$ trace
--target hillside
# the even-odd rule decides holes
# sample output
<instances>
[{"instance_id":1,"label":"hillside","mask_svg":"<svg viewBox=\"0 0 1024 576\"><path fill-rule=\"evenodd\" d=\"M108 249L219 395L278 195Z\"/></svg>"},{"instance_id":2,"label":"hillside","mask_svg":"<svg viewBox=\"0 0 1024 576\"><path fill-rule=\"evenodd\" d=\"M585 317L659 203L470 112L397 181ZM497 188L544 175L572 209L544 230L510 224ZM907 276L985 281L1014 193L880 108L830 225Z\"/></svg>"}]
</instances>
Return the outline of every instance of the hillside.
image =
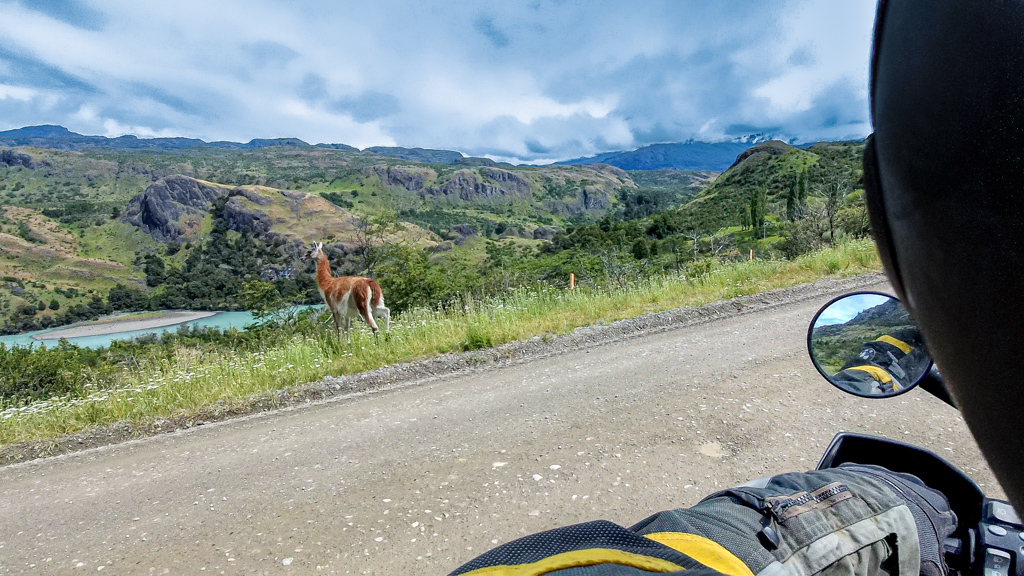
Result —
<instances>
[{"instance_id":1,"label":"hillside","mask_svg":"<svg viewBox=\"0 0 1024 576\"><path fill-rule=\"evenodd\" d=\"M359 242L358 233L359 214L340 207L319 195L255 185L229 187L184 176L171 176L154 182L141 194L131 199L123 213L117 218L118 222L130 225L149 235L154 241L164 243L200 243L209 232L216 209L229 231L285 242L297 256L311 241L324 240L345 246L354 246ZM406 241L418 246L432 245L430 233L411 223L406 223L389 238L392 242Z\"/></svg>"},{"instance_id":2,"label":"hillside","mask_svg":"<svg viewBox=\"0 0 1024 576\"><path fill-rule=\"evenodd\" d=\"M247 279L272 279L281 291L301 300L317 296L305 276L309 266L299 258L310 241L325 241L341 273L362 273L377 262L374 243L420 250L429 248L436 258L477 266L485 257L486 240L513 237L535 245L577 220L595 218L658 195L659 207L679 205L707 184L713 174L667 171L652 179L649 188L640 188L627 172L609 165L510 167L463 157L458 164L417 162L353 149L289 145L271 146L262 141L245 150L213 146L160 149L119 149L85 146L77 150L25 147L0 149L0 204L8 208L8 222L0 232L0 272L10 277L7 300L0 302L0 320L8 331L58 324L106 312L112 307L237 307L236 296ZM57 126L16 131L19 138L76 138ZM391 149L381 152L452 162L442 151ZM97 304L119 284L117 302ZM217 241L245 254L235 260ZM178 278L187 291L171 286ZM59 310L48 308L55 297Z\"/></svg>"},{"instance_id":3,"label":"hillside","mask_svg":"<svg viewBox=\"0 0 1024 576\"><path fill-rule=\"evenodd\" d=\"M8 275L6 299L0 291L0 323L7 332L63 323L117 309L233 309L245 306L246 284L264 282L263 292L287 302L316 302L312 263L301 260L310 241L324 241L336 273L377 274L397 311L425 303L444 307L470 293L484 298L523 285L562 285L571 272L583 283L623 282L668 271L707 270L706 258L739 259L754 249L763 254L792 256L866 231L866 219L858 202L861 144L824 143L801 149L776 141L757 144L733 156L726 172L663 170L628 171L608 164L511 166L424 149L381 149L404 158L345 148L313 147L285 139L273 146L262 140L246 150L204 145L171 149L117 149L89 146L77 150L25 147L0 149L0 203L8 214L0 229L0 273ZM820 209L828 183L842 181L842 217L822 219ZM790 214L789 200L802 180L806 189L798 210ZM64 134L54 127L18 136L35 139ZM752 200L760 197L757 234L752 226Z\"/></svg>"},{"instance_id":4,"label":"hillside","mask_svg":"<svg viewBox=\"0 0 1024 576\"><path fill-rule=\"evenodd\" d=\"M818 143L803 150L779 141L769 141L751 147L738 156L730 167L691 201L679 210L681 218L706 230L732 226L750 226L749 214L752 195L756 193L764 193L764 212L785 218L787 197L795 192L802 174L807 195L811 197L821 196L826 186L838 179L852 192L862 188L862 143Z\"/></svg>"},{"instance_id":5,"label":"hillside","mask_svg":"<svg viewBox=\"0 0 1024 576\"><path fill-rule=\"evenodd\" d=\"M109 258L91 249L91 245L102 233L95 232L83 235L74 235L58 222L34 210L12 206L0 206L0 278L0 324L5 332L49 326L91 317L108 311L103 301L110 287L120 283L139 282L144 276L129 263ZM133 250L146 246L148 240L141 235L134 237ZM116 247L118 242L110 242L109 246Z\"/></svg>"}]
</instances>

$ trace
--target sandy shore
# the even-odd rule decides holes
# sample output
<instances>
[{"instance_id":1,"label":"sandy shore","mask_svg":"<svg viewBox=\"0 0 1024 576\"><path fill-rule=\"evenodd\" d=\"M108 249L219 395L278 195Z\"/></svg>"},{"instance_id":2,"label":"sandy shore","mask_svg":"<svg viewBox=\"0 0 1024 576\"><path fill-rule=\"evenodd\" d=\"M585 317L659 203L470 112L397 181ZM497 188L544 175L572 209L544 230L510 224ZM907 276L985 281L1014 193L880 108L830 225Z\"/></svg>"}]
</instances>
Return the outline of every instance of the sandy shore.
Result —
<instances>
[{"instance_id":1,"label":"sandy shore","mask_svg":"<svg viewBox=\"0 0 1024 576\"><path fill-rule=\"evenodd\" d=\"M127 315L124 320L109 319L75 325L32 337L37 340L52 340L62 338L71 338L106 335L117 333L158 328L180 324L212 316L218 313L211 311L174 311L145 316L145 318L133 319Z\"/></svg>"}]
</instances>

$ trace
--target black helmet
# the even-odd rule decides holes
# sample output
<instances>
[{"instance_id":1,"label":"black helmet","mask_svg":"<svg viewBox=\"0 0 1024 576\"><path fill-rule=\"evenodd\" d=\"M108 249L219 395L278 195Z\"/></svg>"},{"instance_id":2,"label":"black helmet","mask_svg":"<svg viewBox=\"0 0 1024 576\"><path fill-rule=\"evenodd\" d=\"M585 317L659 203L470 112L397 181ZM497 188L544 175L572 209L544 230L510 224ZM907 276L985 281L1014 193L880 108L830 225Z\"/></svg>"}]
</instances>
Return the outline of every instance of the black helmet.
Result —
<instances>
[{"instance_id":1,"label":"black helmet","mask_svg":"<svg viewBox=\"0 0 1024 576\"><path fill-rule=\"evenodd\" d=\"M881 0L877 12L871 75L871 112L875 131L864 150L865 190L876 242L889 279L918 323L949 390L1004 489L1018 510L1024 510L1024 273L1024 0Z\"/></svg>"}]
</instances>

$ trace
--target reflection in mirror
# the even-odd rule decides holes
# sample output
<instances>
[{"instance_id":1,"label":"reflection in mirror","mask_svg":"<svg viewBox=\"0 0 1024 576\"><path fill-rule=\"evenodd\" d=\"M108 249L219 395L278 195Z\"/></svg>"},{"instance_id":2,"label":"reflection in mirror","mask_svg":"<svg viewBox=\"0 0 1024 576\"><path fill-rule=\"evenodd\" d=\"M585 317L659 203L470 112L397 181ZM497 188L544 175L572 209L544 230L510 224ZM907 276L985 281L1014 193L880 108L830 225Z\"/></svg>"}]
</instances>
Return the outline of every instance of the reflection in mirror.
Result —
<instances>
[{"instance_id":1,"label":"reflection in mirror","mask_svg":"<svg viewBox=\"0 0 1024 576\"><path fill-rule=\"evenodd\" d=\"M875 293L854 293L835 300L819 311L810 329L808 340L811 357L819 371L833 384L847 392L866 397L886 397L895 395L914 387L924 376L932 364L916 325L900 302L891 296Z\"/></svg>"}]
</instances>

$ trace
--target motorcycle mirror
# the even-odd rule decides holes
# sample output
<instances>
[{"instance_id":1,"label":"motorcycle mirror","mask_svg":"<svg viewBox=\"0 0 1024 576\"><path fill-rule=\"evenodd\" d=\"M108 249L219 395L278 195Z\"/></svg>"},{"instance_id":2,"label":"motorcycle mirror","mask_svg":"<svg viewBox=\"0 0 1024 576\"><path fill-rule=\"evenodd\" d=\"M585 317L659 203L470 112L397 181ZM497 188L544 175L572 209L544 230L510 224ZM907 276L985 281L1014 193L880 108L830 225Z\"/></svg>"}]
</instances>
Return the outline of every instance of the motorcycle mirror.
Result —
<instances>
[{"instance_id":1,"label":"motorcycle mirror","mask_svg":"<svg viewBox=\"0 0 1024 576\"><path fill-rule=\"evenodd\" d=\"M845 392L863 397L882 398L899 395L917 386L928 373L932 364L917 326L899 300L892 296L876 292L855 292L832 300L818 311L811 322L807 338L809 352L816 369L831 383Z\"/></svg>"}]
</instances>

